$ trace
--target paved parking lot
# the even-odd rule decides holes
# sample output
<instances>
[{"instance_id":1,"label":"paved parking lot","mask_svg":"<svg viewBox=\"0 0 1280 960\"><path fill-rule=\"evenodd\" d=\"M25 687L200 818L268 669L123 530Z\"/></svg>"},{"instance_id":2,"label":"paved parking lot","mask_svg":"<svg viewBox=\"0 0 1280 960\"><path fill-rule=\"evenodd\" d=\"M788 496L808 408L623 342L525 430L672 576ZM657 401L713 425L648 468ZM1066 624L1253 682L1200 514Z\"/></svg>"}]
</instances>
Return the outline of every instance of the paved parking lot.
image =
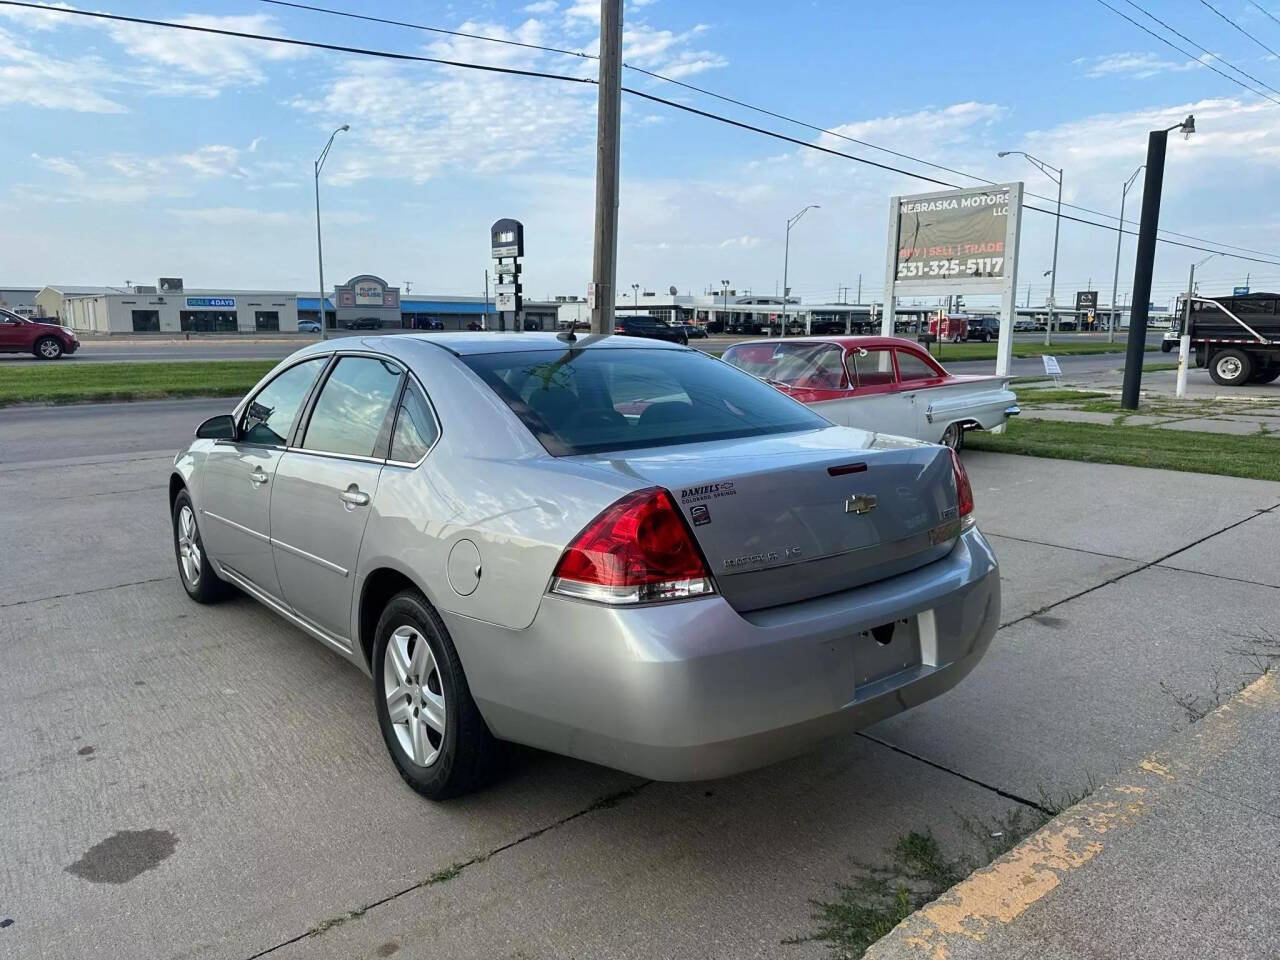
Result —
<instances>
[{"instance_id":1,"label":"paved parking lot","mask_svg":"<svg viewBox=\"0 0 1280 960\"><path fill-rule=\"evenodd\" d=\"M1280 487L1262 482L982 454L967 454L981 521L1003 563L1004 623L985 662L952 693L858 735L762 771L710 783L662 785L534 750L515 751L507 778L483 793L442 805L427 803L403 785L384 755L366 679L337 657L245 598L202 609L188 601L175 576L165 499L169 452L219 400L0 412L0 645L0 723L7 761L0 773L0 923L0 955L8 957L644 957L817 957L820 947L779 943L808 929L809 897L827 897L856 861L873 860L904 831L929 828L947 842L964 843L957 816L995 816L1021 797L1079 788L1141 758L1185 721L1159 683L1205 689L1216 668L1239 672L1236 635L1275 622L1274 544L1280 531Z\"/></svg>"}]
</instances>

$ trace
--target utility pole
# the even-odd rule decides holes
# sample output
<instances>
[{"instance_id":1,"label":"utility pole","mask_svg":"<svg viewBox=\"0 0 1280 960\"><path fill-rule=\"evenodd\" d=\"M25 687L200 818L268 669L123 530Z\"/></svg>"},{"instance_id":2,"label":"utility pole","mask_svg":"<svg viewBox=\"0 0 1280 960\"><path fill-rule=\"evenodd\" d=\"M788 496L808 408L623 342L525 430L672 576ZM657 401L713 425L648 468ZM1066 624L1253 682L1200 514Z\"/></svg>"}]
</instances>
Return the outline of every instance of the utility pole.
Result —
<instances>
[{"instance_id":1,"label":"utility pole","mask_svg":"<svg viewBox=\"0 0 1280 960\"><path fill-rule=\"evenodd\" d=\"M488 330L489 308L490 301L489 292L489 271L485 268L484 275L484 282L485 298L484 296L485 311L483 321L483 329Z\"/></svg>"},{"instance_id":2,"label":"utility pole","mask_svg":"<svg viewBox=\"0 0 1280 960\"><path fill-rule=\"evenodd\" d=\"M858 275L857 293L856 302L861 305L862 299L862 275L860 272Z\"/></svg>"},{"instance_id":3,"label":"utility pole","mask_svg":"<svg viewBox=\"0 0 1280 960\"><path fill-rule=\"evenodd\" d=\"M1117 324L1116 300L1118 291L1118 274L1123 236L1125 201L1129 190L1136 179L1137 175L1143 170L1145 165L1140 165L1123 185L1122 190L1122 201L1120 211L1119 229L1117 235L1117 242L1114 273L1113 278L1113 292L1111 300L1111 316L1108 333L1108 343L1114 343Z\"/></svg>"},{"instance_id":4,"label":"utility pole","mask_svg":"<svg viewBox=\"0 0 1280 960\"><path fill-rule=\"evenodd\" d=\"M600 0L601 20L599 54L595 217L592 283L595 301L591 313L591 334L612 333L614 326L619 188L621 79L623 0Z\"/></svg>"},{"instance_id":5,"label":"utility pole","mask_svg":"<svg viewBox=\"0 0 1280 960\"><path fill-rule=\"evenodd\" d=\"M1138 406L1150 303L1151 288L1168 132L1179 128L1188 138L1195 130L1194 116L1189 114L1185 121L1165 129L1149 132L1144 191L1133 287L1131 315L1126 348L1126 360L1122 390L1121 406L1134 411Z\"/></svg>"}]
</instances>

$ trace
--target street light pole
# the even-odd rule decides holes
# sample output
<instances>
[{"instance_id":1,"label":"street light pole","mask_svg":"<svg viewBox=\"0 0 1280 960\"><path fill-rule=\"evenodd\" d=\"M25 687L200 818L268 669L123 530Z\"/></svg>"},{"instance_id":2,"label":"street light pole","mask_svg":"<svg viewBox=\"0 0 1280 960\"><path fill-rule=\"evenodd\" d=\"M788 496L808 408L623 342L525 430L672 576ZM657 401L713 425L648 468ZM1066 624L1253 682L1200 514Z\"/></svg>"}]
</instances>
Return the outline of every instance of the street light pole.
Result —
<instances>
[{"instance_id":1,"label":"street light pole","mask_svg":"<svg viewBox=\"0 0 1280 960\"><path fill-rule=\"evenodd\" d=\"M722 285L724 305L724 316L722 333L728 332L728 329L730 321L728 309L728 304L729 280L721 280Z\"/></svg>"},{"instance_id":2,"label":"street light pole","mask_svg":"<svg viewBox=\"0 0 1280 960\"><path fill-rule=\"evenodd\" d=\"M633 289L634 301L637 313L638 313L638 296L639 284L633 282L631 285Z\"/></svg>"},{"instance_id":3,"label":"street light pole","mask_svg":"<svg viewBox=\"0 0 1280 960\"><path fill-rule=\"evenodd\" d=\"M1056 302L1055 297L1058 254L1063 184L1063 169L1054 167L1023 151L1000 151L997 156L1002 157L1014 154L1023 156L1052 180L1056 182L1058 187L1053 250L1053 255L1048 303L1048 319L1045 332L1045 346L1051 345Z\"/></svg>"},{"instance_id":4,"label":"street light pole","mask_svg":"<svg viewBox=\"0 0 1280 960\"><path fill-rule=\"evenodd\" d=\"M1114 343L1117 320L1116 302L1118 293L1118 274L1123 236L1124 214L1126 197L1138 174L1144 169L1145 165L1140 165L1123 185L1117 241L1114 273L1113 278L1113 292L1111 300L1111 315L1108 332L1108 343Z\"/></svg>"},{"instance_id":5,"label":"street light pole","mask_svg":"<svg viewBox=\"0 0 1280 960\"><path fill-rule=\"evenodd\" d=\"M1197 269L1214 257L1220 255L1215 253L1198 262L1191 265L1183 315L1181 334L1179 340L1179 349L1175 396L1181 398L1185 396L1186 382L1189 360L1190 337L1192 301L1195 290L1195 273Z\"/></svg>"},{"instance_id":6,"label":"street light pole","mask_svg":"<svg viewBox=\"0 0 1280 960\"><path fill-rule=\"evenodd\" d=\"M318 186L320 173L337 133L349 131L349 124L344 124L334 130L328 140L324 149L314 163L318 266L320 287L319 292L319 308L320 330L322 339L327 339L327 332L325 302L325 293L323 275L323 264L319 191Z\"/></svg>"},{"instance_id":7,"label":"street light pole","mask_svg":"<svg viewBox=\"0 0 1280 960\"><path fill-rule=\"evenodd\" d=\"M1121 403L1123 409L1135 410L1138 406L1145 347L1161 195L1168 133L1178 128L1188 138L1196 131L1193 114L1179 124L1149 133L1144 190L1132 296L1131 316L1126 347L1126 358Z\"/></svg>"},{"instance_id":8,"label":"street light pole","mask_svg":"<svg viewBox=\"0 0 1280 960\"><path fill-rule=\"evenodd\" d=\"M787 302L788 298L789 241L790 230L804 215L810 209L818 209L820 205L810 204L801 209L798 213L786 221L786 229L784 249L784 271L782 297L783 301L779 337L786 337Z\"/></svg>"}]
</instances>

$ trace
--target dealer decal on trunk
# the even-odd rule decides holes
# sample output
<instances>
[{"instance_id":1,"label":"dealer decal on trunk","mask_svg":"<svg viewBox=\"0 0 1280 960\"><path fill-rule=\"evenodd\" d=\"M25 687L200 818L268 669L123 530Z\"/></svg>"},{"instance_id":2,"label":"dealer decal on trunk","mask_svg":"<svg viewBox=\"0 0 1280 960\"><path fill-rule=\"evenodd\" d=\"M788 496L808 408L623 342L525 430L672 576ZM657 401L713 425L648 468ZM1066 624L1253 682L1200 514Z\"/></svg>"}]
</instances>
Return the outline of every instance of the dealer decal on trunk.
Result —
<instances>
[{"instance_id":1,"label":"dealer decal on trunk","mask_svg":"<svg viewBox=\"0 0 1280 960\"><path fill-rule=\"evenodd\" d=\"M733 481L718 482L687 487L680 490L680 501L683 505L706 502L712 499L736 495L736 489Z\"/></svg>"}]
</instances>

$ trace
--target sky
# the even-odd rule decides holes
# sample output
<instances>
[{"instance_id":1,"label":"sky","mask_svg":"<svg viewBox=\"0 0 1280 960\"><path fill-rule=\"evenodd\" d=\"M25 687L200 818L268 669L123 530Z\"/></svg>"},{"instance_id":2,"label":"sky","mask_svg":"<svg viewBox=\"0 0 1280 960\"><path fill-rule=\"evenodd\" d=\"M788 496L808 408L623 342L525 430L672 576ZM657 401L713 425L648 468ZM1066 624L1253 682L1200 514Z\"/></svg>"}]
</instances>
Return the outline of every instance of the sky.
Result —
<instances>
[{"instance_id":1,"label":"sky","mask_svg":"<svg viewBox=\"0 0 1280 960\"><path fill-rule=\"evenodd\" d=\"M343 124L320 178L326 286L369 272L420 293L481 295L492 221L513 216L526 226L525 296L585 295L592 257L596 97L594 60L300 10L256 0L100 0L88 9L254 33L562 74L571 80L519 77L0 6L0 226L0 285L154 283L159 276L182 276L189 287L315 290L317 281L313 163L333 129ZM1260 251L1280 265L1280 58L1280 1L1214 0L1241 31L1195 0L1108 1L1200 58L1178 53L1094 0L992 1L967 6L922 0L910 7L853 0L770 1L628 0L624 16L625 62L865 142L856 144L625 69L623 83L638 90L956 185L1023 180L1036 206L1051 208L1057 185L1020 157L997 158L998 150L1024 150L1064 170L1064 201L1118 215L1123 181L1145 160L1147 132L1196 115L1197 135L1170 138L1160 225L1186 234ZM860 276L864 302L883 295L889 197L941 186L623 95L618 288L702 293L726 280L740 293L775 294L782 284L786 219L807 204L819 204L791 232L788 280L794 294L812 302L855 296ZM430 3L423 0L314 0L335 9L592 54L598 50L599 4L594 0ZM1093 288L1109 303L1117 233L1065 220L1061 223L1057 302ZM1026 211L1019 269L1019 301L1042 302L1049 286L1054 217ZM1280 289L1280 267L1218 255L1198 270L1202 293L1222 293L1248 280L1253 289ZM1209 254L1159 244L1152 298L1161 305L1186 285L1188 266ZM1231 83L1205 64L1241 79L1223 60L1251 75L1274 102ZM1132 284L1134 239L1125 238L1119 271L1122 298ZM1142 177L1128 195L1126 220L1135 221L1141 205ZM1190 39L1179 39L1142 14L1139 5ZM950 167L944 172L876 147Z\"/></svg>"}]
</instances>

